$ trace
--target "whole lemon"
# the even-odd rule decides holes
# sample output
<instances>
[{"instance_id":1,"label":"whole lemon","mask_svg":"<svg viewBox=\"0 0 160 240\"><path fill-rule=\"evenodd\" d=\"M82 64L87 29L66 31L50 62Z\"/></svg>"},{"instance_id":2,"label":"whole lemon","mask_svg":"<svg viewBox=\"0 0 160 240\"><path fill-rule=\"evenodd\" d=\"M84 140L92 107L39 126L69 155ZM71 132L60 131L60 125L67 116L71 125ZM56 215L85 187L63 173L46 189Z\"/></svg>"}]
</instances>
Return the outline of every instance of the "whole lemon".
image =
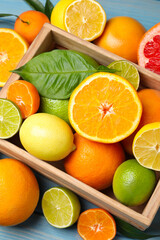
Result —
<instances>
[{"instance_id":1,"label":"whole lemon","mask_svg":"<svg viewBox=\"0 0 160 240\"><path fill-rule=\"evenodd\" d=\"M142 166L134 159L130 159L121 164L117 169L114 175L113 182L113 191L117 199L124 204L130 206L137 206L142 204L146 201L148 200L154 189L156 182L156 176L154 171L146 168Z\"/></svg>"},{"instance_id":2,"label":"whole lemon","mask_svg":"<svg viewBox=\"0 0 160 240\"><path fill-rule=\"evenodd\" d=\"M20 140L24 148L31 154L40 159L50 161L56 161L60 160L64 158L73 150L74 146L73 141L74 137L72 131L70 127L65 121L54 115L49 114L45 113L37 113L28 117L23 123L20 129Z\"/></svg>"},{"instance_id":3,"label":"whole lemon","mask_svg":"<svg viewBox=\"0 0 160 240\"><path fill-rule=\"evenodd\" d=\"M66 8L70 5L69 4L73 2L74 1L76 0L60 0L55 6L52 11L51 16L51 24L52 24L64 30L66 30L65 27L64 21L65 13Z\"/></svg>"}]
</instances>

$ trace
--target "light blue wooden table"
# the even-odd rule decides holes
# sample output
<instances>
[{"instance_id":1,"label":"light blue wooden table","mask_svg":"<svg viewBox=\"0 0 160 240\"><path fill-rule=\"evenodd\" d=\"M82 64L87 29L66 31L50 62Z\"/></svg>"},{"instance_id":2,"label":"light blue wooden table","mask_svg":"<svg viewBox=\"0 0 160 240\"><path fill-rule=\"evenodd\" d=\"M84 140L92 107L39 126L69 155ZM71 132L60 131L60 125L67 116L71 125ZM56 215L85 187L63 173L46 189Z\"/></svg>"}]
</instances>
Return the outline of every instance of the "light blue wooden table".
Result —
<instances>
[{"instance_id":1,"label":"light blue wooden table","mask_svg":"<svg viewBox=\"0 0 160 240\"><path fill-rule=\"evenodd\" d=\"M14 227L0 227L0 240L17 240L21 239L28 240L28 239L33 240L79 240L81 239L77 233L76 224L74 226L67 229L57 229L49 225L46 221L42 214L41 207L41 197L39 202L39 203L33 215L24 223ZM106 12L108 19L115 16L130 16L135 18L139 21L148 29L160 21L160 0L98 0L104 8ZM22 0L0 0L0 13L10 13L18 15L27 10L32 9ZM44 191L56 185L55 183L50 181L39 174L35 173L39 183L41 191L41 196L43 195ZM160 208L151 226L147 230L147 232L155 234L160 234ZM5 27L9 28L13 28L14 24L15 18L11 17L12 18L0 18L0 28ZM95 208L96 206L81 198L80 198L82 209L82 211L91 208ZM127 240L127 238L117 235L115 240ZM55 5L59 0L52 0L52 3ZM7 157L0 153L0 159ZM155 238L155 240L160 240L160 237ZM43 4L46 1L42 0Z\"/></svg>"}]
</instances>

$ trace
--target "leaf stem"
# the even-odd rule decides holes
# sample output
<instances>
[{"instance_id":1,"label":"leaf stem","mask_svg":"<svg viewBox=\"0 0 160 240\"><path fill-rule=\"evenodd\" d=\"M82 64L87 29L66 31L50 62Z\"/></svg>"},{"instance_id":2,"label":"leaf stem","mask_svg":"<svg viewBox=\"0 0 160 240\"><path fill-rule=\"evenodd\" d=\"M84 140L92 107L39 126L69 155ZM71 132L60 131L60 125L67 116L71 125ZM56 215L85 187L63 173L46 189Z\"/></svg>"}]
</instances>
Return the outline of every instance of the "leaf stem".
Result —
<instances>
[{"instance_id":1,"label":"leaf stem","mask_svg":"<svg viewBox=\"0 0 160 240\"><path fill-rule=\"evenodd\" d=\"M18 18L24 23L28 24L29 25L30 24L29 21L25 21L18 16L19 15L11 14L7 14L5 13L1 14L0 12L0 17L4 17L13 16Z\"/></svg>"}]
</instances>

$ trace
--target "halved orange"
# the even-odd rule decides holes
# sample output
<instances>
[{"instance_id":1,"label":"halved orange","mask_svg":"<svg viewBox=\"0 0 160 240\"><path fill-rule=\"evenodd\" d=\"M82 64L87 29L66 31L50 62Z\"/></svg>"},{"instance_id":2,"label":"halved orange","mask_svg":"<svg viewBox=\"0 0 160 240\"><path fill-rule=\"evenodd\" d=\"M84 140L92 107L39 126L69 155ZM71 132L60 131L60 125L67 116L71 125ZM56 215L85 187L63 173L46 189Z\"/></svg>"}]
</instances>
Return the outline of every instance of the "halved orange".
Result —
<instances>
[{"instance_id":1,"label":"halved orange","mask_svg":"<svg viewBox=\"0 0 160 240\"><path fill-rule=\"evenodd\" d=\"M118 142L130 135L137 127L140 121L141 116L142 112L142 106L136 91L132 85L128 81L121 77L117 75L110 73L106 73L100 72L89 76L74 90L69 101L69 119L72 126L75 130L78 133L82 136L94 141L106 143L111 143Z\"/></svg>"},{"instance_id":2,"label":"halved orange","mask_svg":"<svg viewBox=\"0 0 160 240\"><path fill-rule=\"evenodd\" d=\"M11 29L4 28L0 28L0 87L4 86L5 82L7 81L11 74L11 72L10 71L15 69L17 65L27 50L28 48L28 44L18 33Z\"/></svg>"},{"instance_id":3,"label":"halved orange","mask_svg":"<svg viewBox=\"0 0 160 240\"><path fill-rule=\"evenodd\" d=\"M19 108L21 112L22 116L22 118L26 118L33 114L37 112L40 104L40 97L38 91L34 85L24 80L18 80L13 82L9 85L9 86L7 90L7 99L8 99L15 103Z\"/></svg>"},{"instance_id":4,"label":"halved orange","mask_svg":"<svg viewBox=\"0 0 160 240\"><path fill-rule=\"evenodd\" d=\"M110 240L114 238L116 234L116 224L114 219L110 213L103 209L97 208L93 209L89 209L81 213L79 219L78 218L77 230L80 236L85 240Z\"/></svg>"},{"instance_id":5,"label":"halved orange","mask_svg":"<svg viewBox=\"0 0 160 240\"><path fill-rule=\"evenodd\" d=\"M97 1L93 0L76 0L72 2L71 2L65 11L65 15L64 19L65 29L69 32L85 40L91 41L99 37L102 33L104 29L106 22L106 14L103 8Z\"/></svg>"}]
</instances>

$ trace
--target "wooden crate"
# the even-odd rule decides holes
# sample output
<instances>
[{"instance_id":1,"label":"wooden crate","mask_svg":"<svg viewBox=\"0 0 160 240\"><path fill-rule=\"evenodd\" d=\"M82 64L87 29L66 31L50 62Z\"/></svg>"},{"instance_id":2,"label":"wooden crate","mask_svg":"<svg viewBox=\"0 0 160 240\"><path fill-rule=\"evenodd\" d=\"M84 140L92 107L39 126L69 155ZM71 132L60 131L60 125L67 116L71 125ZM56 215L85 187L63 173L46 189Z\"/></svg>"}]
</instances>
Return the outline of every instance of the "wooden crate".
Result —
<instances>
[{"instance_id":1,"label":"wooden crate","mask_svg":"<svg viewBox=\"0 0 160 240\"><path fill-rule=\"evenodd\" d=\"M111 189L107 189L102 192L96 190L76 179L64 172L62 161L49 163L41 160L33 156L15 144L14 137L12 141L0 140L0 151L9 156L18 159L37 171L55 182L68 188L89 201L98 206L107 210L114 215L126 221L140 229L144 230L149 227L160 205L160 181L158 176L157 185L152 195L147 203L137 207L127 207L116 200ZM40 53L48 51L58 46L69 49L81 51L92 57L101 64L107 65L113 61L122 59L122 58L103 49L89 42L80 39L64 31L49 24L45 24L37 37L29 48L27 52L17 66L19 67L23 65L32 58ZM158 89L160 90L160 76L136 65L139 71L141 78L141 84L146 87ZM1 99L6 97L6 91L10 83L20 78L18 75L13 73L1 91L0 94Z\"/></svg>"}]
</instances>

